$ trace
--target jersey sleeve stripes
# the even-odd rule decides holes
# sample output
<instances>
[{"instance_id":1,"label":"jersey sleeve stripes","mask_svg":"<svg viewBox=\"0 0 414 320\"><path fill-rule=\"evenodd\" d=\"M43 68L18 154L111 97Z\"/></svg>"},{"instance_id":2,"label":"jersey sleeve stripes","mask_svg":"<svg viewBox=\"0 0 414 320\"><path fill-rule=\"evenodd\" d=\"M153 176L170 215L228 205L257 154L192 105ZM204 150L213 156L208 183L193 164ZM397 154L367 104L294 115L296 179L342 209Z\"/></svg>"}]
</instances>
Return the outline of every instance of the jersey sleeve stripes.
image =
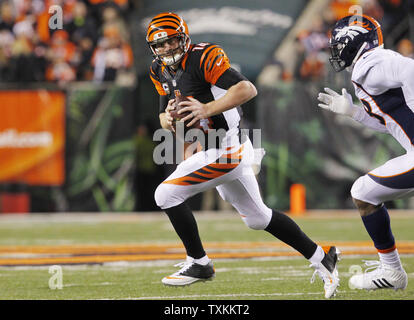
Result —
<instances>
[{"instance_id":1,"label":"jersey sleeve stripes","mask_svg":"<svg viewBox=\"0 0 414 320\"><path fill-rule=\"evenodd\" d=\"M210 44L206 46L206 47L201 57L200 62L200 68L203 72L204 77L206 81L214 85L219 77L230 67L230 63L228 58L223 49L216 45Z\"/></svg>"}]
</instances>

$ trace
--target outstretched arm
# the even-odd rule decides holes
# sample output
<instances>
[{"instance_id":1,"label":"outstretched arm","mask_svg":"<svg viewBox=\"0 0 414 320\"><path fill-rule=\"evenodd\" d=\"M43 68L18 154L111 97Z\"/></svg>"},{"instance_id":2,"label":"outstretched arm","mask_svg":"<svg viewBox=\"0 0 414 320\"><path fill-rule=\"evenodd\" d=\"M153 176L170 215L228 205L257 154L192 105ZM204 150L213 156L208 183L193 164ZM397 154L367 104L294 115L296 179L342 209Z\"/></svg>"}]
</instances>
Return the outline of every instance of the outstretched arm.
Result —
<instances>
[{"instance_id":1,"label":"outstretched arm","mask_svg":"<svg viewBox=\"0 0 414 320\"><path fill-rule=\"evenodd\" d=\"M342 96L329 88L325 88L325 93L319 93L318 99L321 103L317 105L324 109L335 113L344 115L348 116L366 126L376 131L384 133L388 132L387 128L377 119L370 116L361 108L353 104L351 95L347 92L345 88L342 89Z\"/></svg>"}]
</instances>

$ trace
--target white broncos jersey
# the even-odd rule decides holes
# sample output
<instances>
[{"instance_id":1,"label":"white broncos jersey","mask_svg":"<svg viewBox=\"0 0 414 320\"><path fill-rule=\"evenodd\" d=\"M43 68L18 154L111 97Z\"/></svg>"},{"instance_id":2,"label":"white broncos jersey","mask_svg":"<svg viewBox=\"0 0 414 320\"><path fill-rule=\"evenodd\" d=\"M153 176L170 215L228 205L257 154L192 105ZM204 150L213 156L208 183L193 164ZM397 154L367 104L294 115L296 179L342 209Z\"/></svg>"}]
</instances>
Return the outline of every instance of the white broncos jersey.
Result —
<instances>
[{"instance_id":1,"label":"white broncos jersey","mask_svg":"<svg viewBox=\"0 0 414 320\"><path fill-rule=\"evenodd\" d=\"M364 106L365 111L362 110L355 115L354 119L380 132L386 132L392 135L402 146L408 152L414 151L414 60L410 58L405 57L394 51L379 48L364 53L355 64L352 73L352 81L354 85L356 96L360 99Z\"/></svg>"}]
</instances>

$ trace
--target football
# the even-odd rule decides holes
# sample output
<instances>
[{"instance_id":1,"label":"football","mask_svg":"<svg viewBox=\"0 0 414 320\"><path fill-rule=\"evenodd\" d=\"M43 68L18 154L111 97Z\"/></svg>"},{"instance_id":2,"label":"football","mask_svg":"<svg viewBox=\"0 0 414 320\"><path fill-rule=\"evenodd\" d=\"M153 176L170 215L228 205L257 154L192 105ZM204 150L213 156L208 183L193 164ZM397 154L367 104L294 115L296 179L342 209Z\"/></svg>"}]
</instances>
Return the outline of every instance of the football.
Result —
<instances>
[{"instance_id":1,"label":"football","mask_svg":"<svg viewBox=\"0 0 414 320\"><path fill-rule=\"evenodd\" d=\"M179 114L178 115L178 111L185 107L178 104L183 101L190 101L186 96L180 95L176 95L174 104L175 108L174 110L170 111L171 116L174 118L174 127L176 127L176 125L177 121L181 121L181 119L185 117L191 113L192 112L186 112ZM192 119L188 120L184 124L184 132L185 132L190 129L196 128L201 129L200 122L199 120L190 127L186 127L186 123L190 122Z\"/></svg>"}]
</instances>

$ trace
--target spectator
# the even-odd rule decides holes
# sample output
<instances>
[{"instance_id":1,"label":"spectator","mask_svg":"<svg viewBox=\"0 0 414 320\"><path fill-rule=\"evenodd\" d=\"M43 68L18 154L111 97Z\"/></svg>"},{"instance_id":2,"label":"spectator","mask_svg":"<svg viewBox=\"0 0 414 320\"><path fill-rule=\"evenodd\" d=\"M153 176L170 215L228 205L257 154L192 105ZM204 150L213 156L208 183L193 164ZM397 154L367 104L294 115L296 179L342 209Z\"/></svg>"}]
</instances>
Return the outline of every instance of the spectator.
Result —
<instances>
[{"instance_id":1,"label":"spectator","mask_svg":"<svg viewBox=\"0 0 414 320\"><path fill-rule=\"evenodd\" d=\"M309 32L300 38L305 48L308 53L313 53L321 51L327 48L329 39L326 31L324 28L324 22L321 18L316 18L313 22L312 26Z\"/></svg>"},{"instance_id":2,"label":"spectator","mask_svg":"<svg viewBox=\"0 0 414 320\"><path fill-rule=\"evenodd\" d=\"M108 5L104 7L103 6L101 18L102 30L103 30L108 26L115 26L119 31L120 35L124 41L128 41L128 34L127 27L119 12L119 8L113 5Z\"/></svg>"},{"instance_id":3,"label":"spectator","mask_svg":"<svg viewBox=\"0 0 414 320\"><path fill-rule=\"evenodd\" d=\"M325 65L323 61L318 53L312 53L307 56L303 62L300 69L300 75L303 80L318 81L322 80L325 74Z\"/></svg>"},{"instance_id":4,"label":"spectator","mask_svg":"<svg viewBox=\"0 0 414 320\"><path fill-rule=\"evenodd\" d=\"M4 30L0 30L0 79L3 79L7 81L10 81L12 77L12 71L10 67L10 61L12 57L13 45L15 40L12 32L7 29L2 29Z\"/></svg>"},{"instance_id":5,"label":"spectator","mask_svg":"<svg viewBox=\"0 0 414 320\"><path fill-rule=\"evenodd\" d=\"M113 81L118 73L132 66L132 52L129 42L128 29L121 13L129 7L129 0L0 0L0 81L53 81L62 82L80 80L91 80L95 77L99 81ZM47 9L52 5L58 5L63 7L63 22L64 30L54 30L49 28L50 15Z\"/></svg>"},{"instance_id":6,"label":"spectator","mask_svg":"<svg viewBox=\"0 0 414 320\"><path fill-rule=\"evenodd\" d=\"M64 84L67 82L72 81L76 79L76 73L74 68L68 64L62 56L57 56L48 67L46 73L46 80L50 81L54 81L60 84Z\"/></svg>"},{"instance_id":7,"label":"spectator","mask_svg":"<svg viewBox=\"0 0 414 320\"><path fill-rule=\"evenodd\" d=\"M3 2L2 4L1 2L0 13L0 31L5 29L9 31L12 31L15 21L15 14L14 14L12 5L8 2Z\"/></svg>"},{"instance_id":8,"label":"spectator","mask_svg":"<svg viewBox=\"0 0 414 320\"><path fill-rule=\"evenodd\" d=\"M79 65L78 65L76 78L80 81L84 80L89 81L93 79L93 68L90 62L94 51L94 42L92 38L85 36L78 41L79 59Z\"/></svg>"},{"instance_id":9,"label":"spectator","mask_svg":"<svg viewBox=\"0 0 414 320\"><path fill-rule=\"evenodd\" d=\"M132 66L133 58L132 48L121 38L120 31L116 25L107 25L105 28L103 37L99 41L98 47L95 51L92 58L92 64L94 67L94 80L99 82L104 81L115 81L119 71L124 71Z\"/></svg>"},{"instance_id":10,"label":"spectator","mask_svg":"<svg viewBox=\"0 0 414 320\"><path fill-rule=\"evenodd\" d=\"M55 81L62 83L75 80L76 76L75 66L79 61L79 55L76 48L75 44L69 41L69 36L67 32L63 30L59 30L54 32L52 36L50 46L48 50L47 56L50 63L47 69L46 74L46 80L51 81Z\"/></svg>"},{"instance_id":11,"label":"spectator","mask_svg":"<svg viewBox=\"0 0 414 320\"><path fill-rule=\"evenodd\" d=\"M406 39L401 39L403 40L400 40L397 46L397 51L404 56L409 57L414 59L414 48L413 44L410 40Z\"/></svg>"},{"instance_id":12,"label":"spectator","mask_svg":"<svg viewBox=\"0 0 414 320\"><path fill-rule=\"evenodd\" d=\"M43 76L42 63L39 64L38 58L35 54L36 38L30 15L23 20L15 24L13 28L13 32L15 35L15 39L12 45L11 57L10 61L11 69L11 74L10 81L20 81L27 82L43 80Z\"/></svg>"},{"instance_id":13,"label":"spectator","mask_svg":"<svg viewBox=\"0 0 414 320\"><path fill-rule=\"evenodd\" d=\"M73 7L72 14L70 21L65 25L65 29L68 33L71 39L74 43L79 44L82 38L88 38L92 40L93 44L96 43L97 37L97 24L95 20L92 16L88 14L88 10L86 4L81 1L76 1Z\"/></svg>"},{"instance_id":14,"label":"spectator","mask_svg":"<svg viewBox=\"0 0 414 320\"><path fill-rule=\"evenodd\" d=\"M326 49L328 44L329 39L324 28L325 24L323 19L318 18L313 21L313 25L309 31L305 31L300 34L298 38L299 42L297 48L299 54L302 54L302 60L296 72L300 77L301 79L315 81L322 80L325 74Z\"/></svg>"},{"instance_id":15,"label":"spectator","mask_svg":"<svg viewBox=\"0 0 414 320\"><path fill-rule=\"evenodd\" d=\"M70 63L75 64L77 60L77 49L75 44L69 40L69 35L66 31L62 30L57 30L59 31L54 32L50 43L49 54L50 59L52 59L56 56L62 57L64 61Z\"/></svg>"}]
</instances>

